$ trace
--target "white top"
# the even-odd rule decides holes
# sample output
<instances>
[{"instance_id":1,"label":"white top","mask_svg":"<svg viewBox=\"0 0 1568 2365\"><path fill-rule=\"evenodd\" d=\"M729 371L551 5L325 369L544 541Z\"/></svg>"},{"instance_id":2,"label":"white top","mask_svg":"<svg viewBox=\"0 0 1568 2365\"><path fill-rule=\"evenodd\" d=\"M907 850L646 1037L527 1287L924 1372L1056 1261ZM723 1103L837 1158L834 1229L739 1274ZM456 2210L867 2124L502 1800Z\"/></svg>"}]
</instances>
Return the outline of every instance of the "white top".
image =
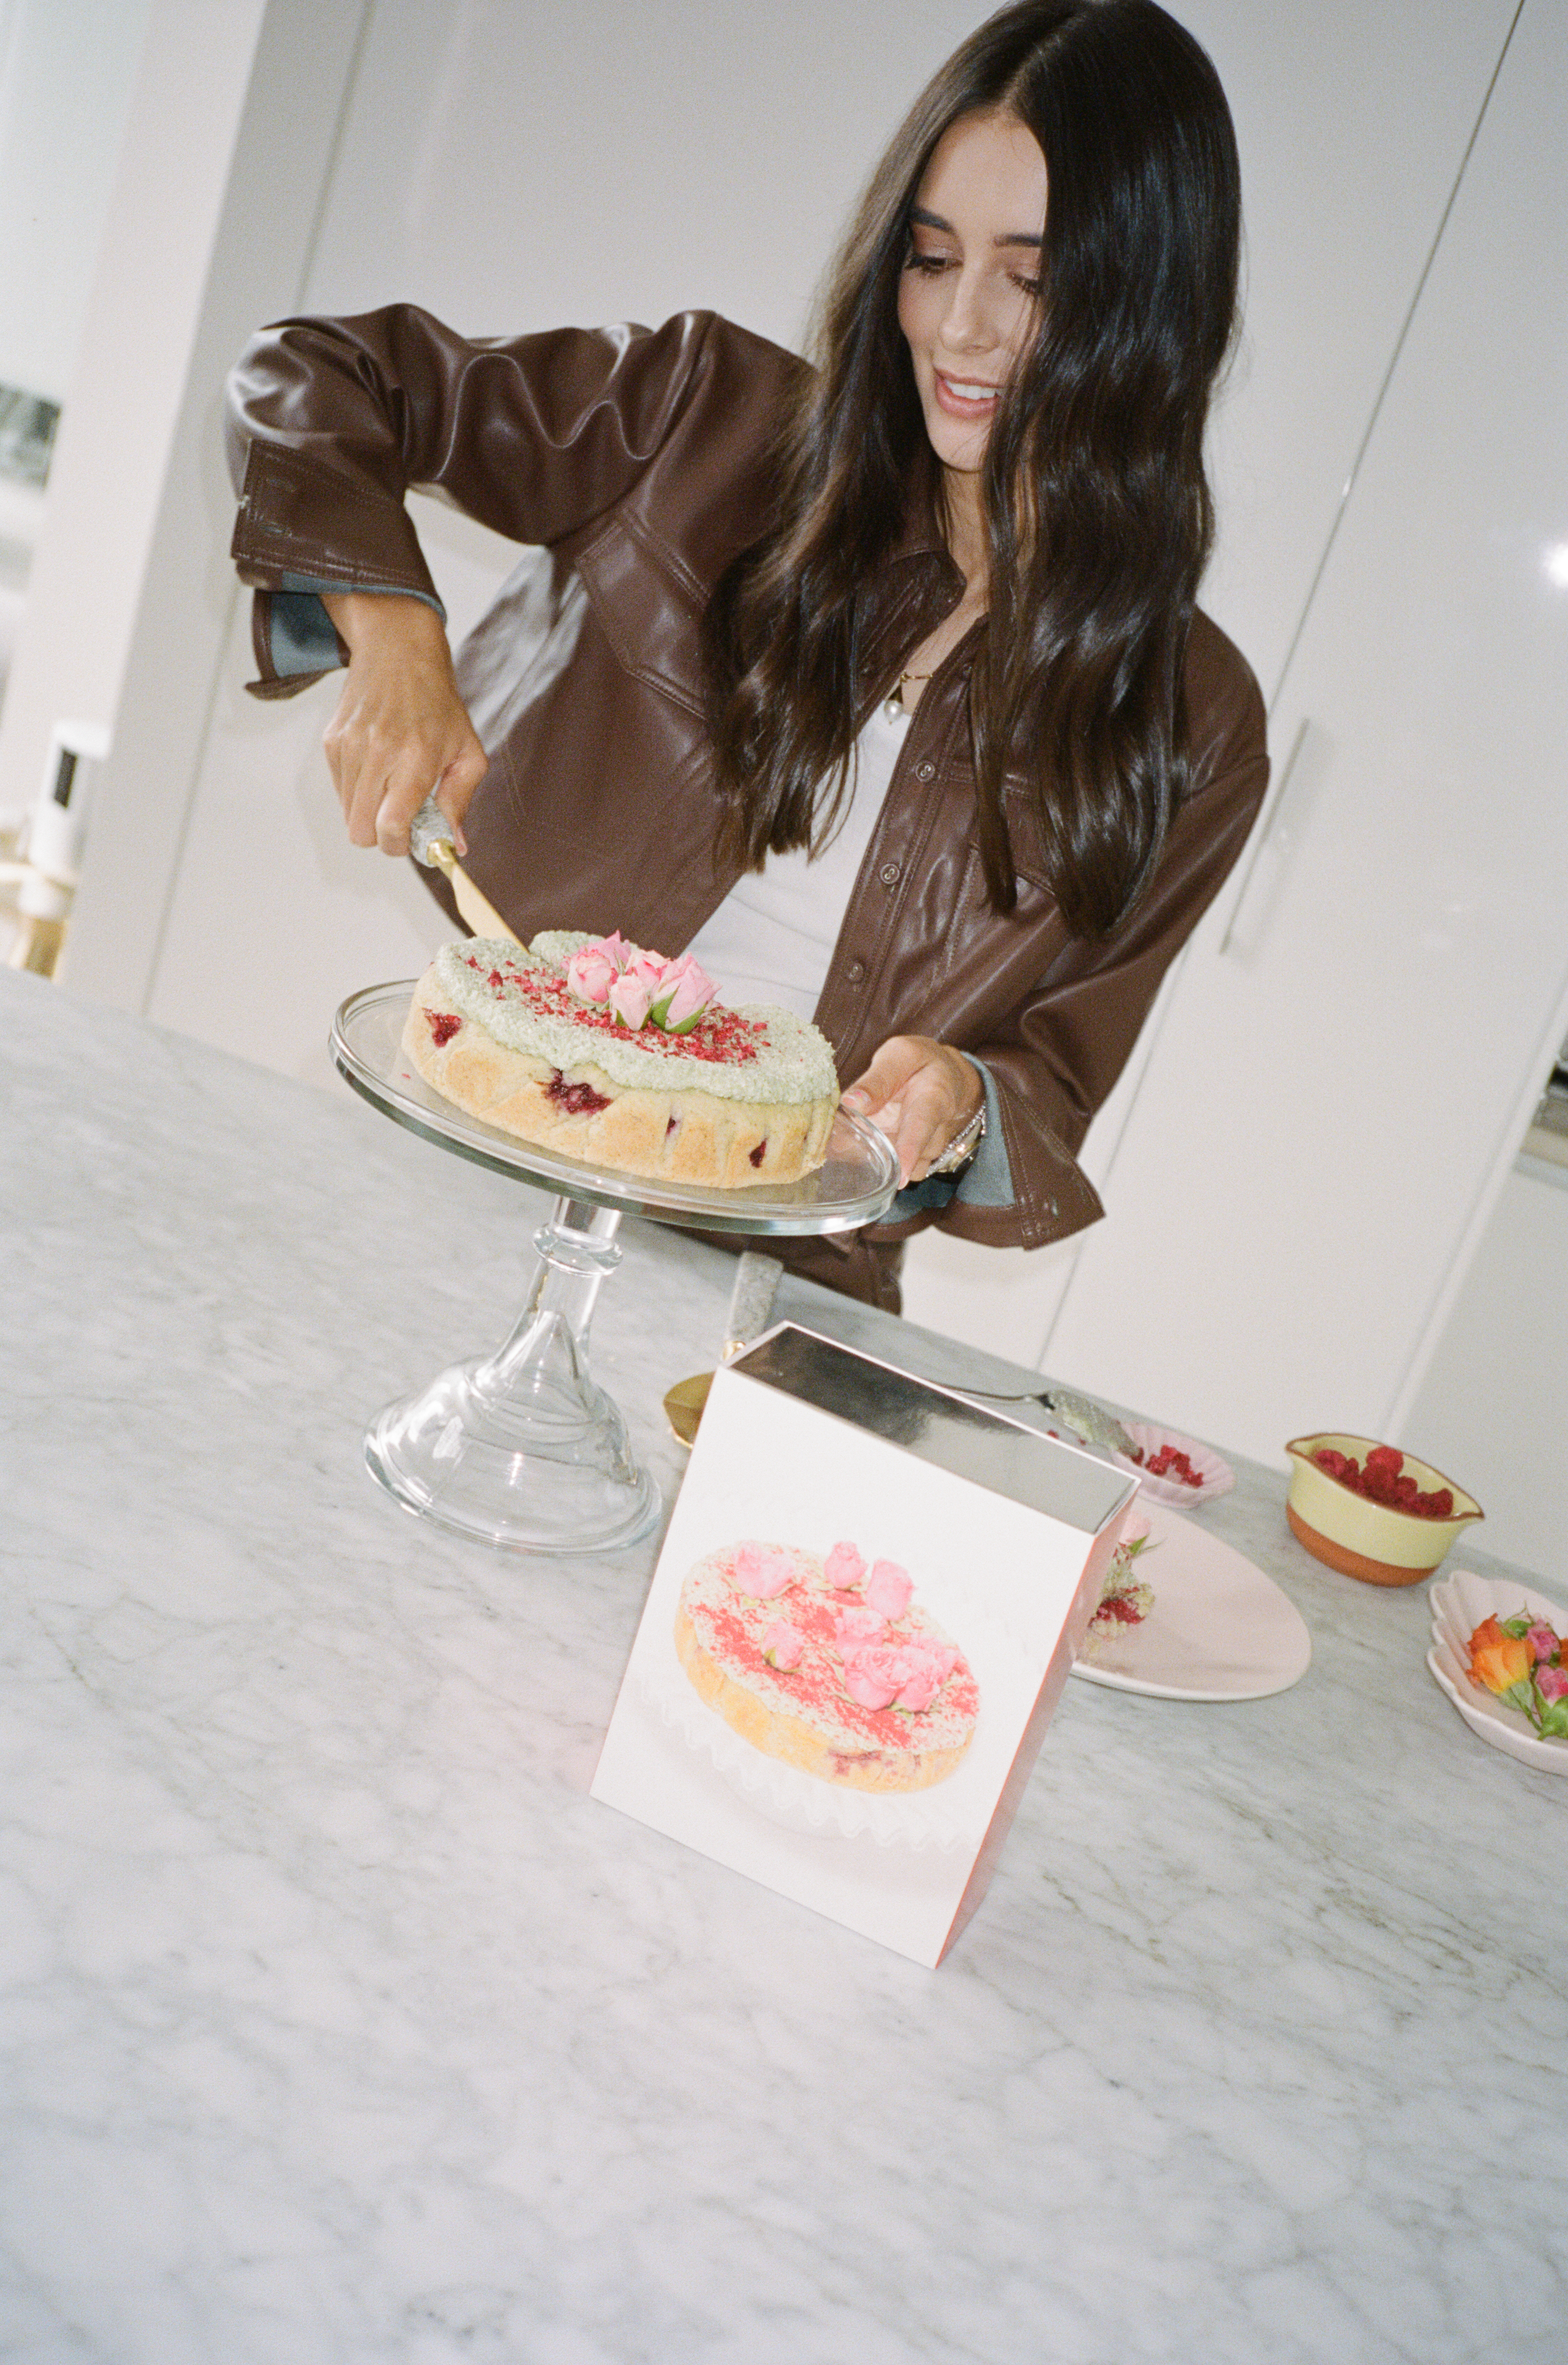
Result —
<instances>
[{"instance_id":1,"label":"white top","mask_svg":"<svg viewBox=\"0 0 1568 2365\"><path fill-rule=\"evenodd\" d=\"M878 701L856 742L852 768L852 797L828 845L816 856L804 849L768 856L763 872L745 872L689 947L728 1004L773 1003L810 1020L816 1007L857 877L878 821L911 717L901 706L890 720L885 703Z\"/></svg>"}]
</instances>

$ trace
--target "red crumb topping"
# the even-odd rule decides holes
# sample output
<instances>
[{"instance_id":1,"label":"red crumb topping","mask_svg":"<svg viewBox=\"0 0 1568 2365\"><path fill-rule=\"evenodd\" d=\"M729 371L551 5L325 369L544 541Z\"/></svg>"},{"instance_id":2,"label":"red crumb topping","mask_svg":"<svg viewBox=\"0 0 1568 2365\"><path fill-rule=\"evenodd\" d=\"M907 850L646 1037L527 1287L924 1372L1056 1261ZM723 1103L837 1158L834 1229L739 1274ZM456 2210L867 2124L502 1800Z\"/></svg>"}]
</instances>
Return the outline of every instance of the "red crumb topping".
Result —
<instances>
[{"instance_id":1,"label":"red crumb topping","mask_svg":"<svg viewBox=\"0 0 1568 2365\"><path fill-rule=\"evenodd\" d=\"M544 1088L545 1097L557 1104L567 1114L590 1115L599 1113L611 1105L611 1097L600 1093L585 1082L566 1083L562 1070L553 1070L550 1081Z\"/></svg>"},{"instance_id":2,"label":"red crumb topping","mask_svg":"<svg viewBox=\"0 0 1568 2365\"><path fill-rule=\"evenodd\" d=\"M426 1014L436 1048L443 1048L461 1027L463 1021L458 1014L427 1010Z\"/></svg>"},{"instance_id":3,"label":"red crumb topping","mask_svg":"<svg viewBox=\"0 0 1568 2365\"><path fill-rule=\"evenodd\" d=\"M562 971L548 969L524 971L510 966L484 970L475 955L462 956L476 973L482 976L501 1002L520 1003L539 1015L566 1020L583 1029L616 1035L667 1056L685 1057L711 1064L742 1065L754 1061L769 1042L766 1021L749 1020L720 1004L712 1004L689 1033L675 1035L652 1026L633 1032L622 1026L606 1011L585 1003L573 995Z\"/></svg>"}]
</instances>

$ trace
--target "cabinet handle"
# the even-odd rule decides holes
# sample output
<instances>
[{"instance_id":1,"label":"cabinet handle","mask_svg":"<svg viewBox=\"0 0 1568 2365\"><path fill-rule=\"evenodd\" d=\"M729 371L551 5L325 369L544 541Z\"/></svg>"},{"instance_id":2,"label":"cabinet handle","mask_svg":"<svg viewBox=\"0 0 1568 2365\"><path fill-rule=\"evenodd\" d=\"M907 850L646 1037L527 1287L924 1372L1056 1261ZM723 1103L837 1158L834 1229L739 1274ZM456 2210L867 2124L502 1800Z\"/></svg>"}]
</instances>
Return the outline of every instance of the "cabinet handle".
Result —
<instances>
[{"instance_id":1,"label":"cabinet handle","mask_svg":"<svg viewBox=\"0 0 1568 2365\"><path fill-rule=\"evenodd\" d=\"M1287 842L1282 835L1281 825L1290 790L1305 745L1312 727L1309 717L1300 721L1273 797L1256 837L1218 948L1222 958L1231 951L1240 932L1240 925L1267 851L1287 852Z\"/></svg>"}]
</instances>

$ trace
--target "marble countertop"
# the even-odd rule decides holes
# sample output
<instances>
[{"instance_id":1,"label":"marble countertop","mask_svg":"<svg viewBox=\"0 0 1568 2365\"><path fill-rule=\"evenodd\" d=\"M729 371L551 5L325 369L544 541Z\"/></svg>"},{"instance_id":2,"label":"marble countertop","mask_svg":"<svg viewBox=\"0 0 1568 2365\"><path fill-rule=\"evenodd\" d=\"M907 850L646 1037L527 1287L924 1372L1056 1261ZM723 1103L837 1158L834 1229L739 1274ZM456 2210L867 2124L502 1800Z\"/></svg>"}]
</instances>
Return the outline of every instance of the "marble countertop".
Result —
<instances>
[{"instance_id":1,"label":"marble countertop","mask_svg":"<svg viewBox=\"0 0 1568 2365\"><path fill-rule=\"evenodd\" d=\"M1383 1594L1321 1570L1285 1531L1282 1473L1242 1467L1236 1493L1203 1516L1284 1585L1313 1631L1310 1676L1277 1699L1204 1708L1070 1684L988 1899L940 1972L927 1973L593 1803L586 1794L655 1555L521 1561L444 1537L396 1509L364 1472L363 1427L383 1402L501 1334L521 1298L540 1198L405 1135L348 1094L325 1096L0 971L0 1199L5 1227L0 1446L0 1964L6 2105L0 2118L0 2354L14 2365L1414 2365L1568 2354L1568 2023L1561 1864L1568 1788L1478 1743L1427 1675L1425 1587ZM682 1461L658 1418L662 1388L715 1356L734 1266L690 1239L628 1226L626 1268L600 1300L595 1359L669 1497Z\"/></svg>"}]
</instances>

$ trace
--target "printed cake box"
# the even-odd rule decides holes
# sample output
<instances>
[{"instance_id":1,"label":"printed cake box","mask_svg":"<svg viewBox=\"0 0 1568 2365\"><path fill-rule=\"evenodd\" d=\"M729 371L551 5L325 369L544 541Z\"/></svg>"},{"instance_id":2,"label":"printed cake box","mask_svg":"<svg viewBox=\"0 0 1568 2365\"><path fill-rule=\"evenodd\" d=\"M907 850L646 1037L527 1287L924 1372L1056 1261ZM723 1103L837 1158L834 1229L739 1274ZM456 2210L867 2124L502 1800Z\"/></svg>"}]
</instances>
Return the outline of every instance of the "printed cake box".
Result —
<instances>
[{"instance_id":1,"label":"printed cake box","mask_svg":"<svg viewBox=\"0 0 1568 2365\"><path fill-rule=\"evenodd\" d=\"M716 1374L591 1788L593 1797L926 1966L935 1966L980 1900L1088 1623L1137 1482L1032 1427L786 1323Z\"/></svg>"}]
</instances>

